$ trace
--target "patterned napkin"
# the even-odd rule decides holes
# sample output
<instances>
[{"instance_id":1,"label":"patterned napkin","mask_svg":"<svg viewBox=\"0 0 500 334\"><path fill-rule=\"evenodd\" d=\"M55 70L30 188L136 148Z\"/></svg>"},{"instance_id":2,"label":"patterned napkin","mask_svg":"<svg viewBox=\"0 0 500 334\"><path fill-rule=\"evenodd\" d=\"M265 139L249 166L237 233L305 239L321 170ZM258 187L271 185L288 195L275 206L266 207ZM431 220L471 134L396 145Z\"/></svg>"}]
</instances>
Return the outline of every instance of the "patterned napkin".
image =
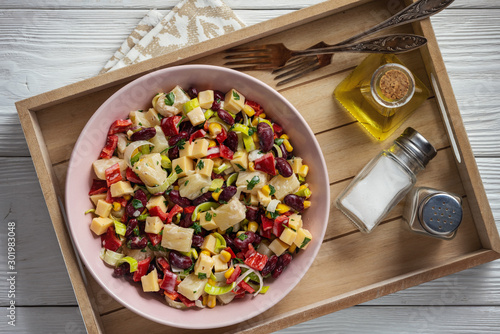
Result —
<instances>
[{"instance_id":1,"label":"patterned napkin","mask_svg":"<svg viewBox=\"0 0 500 334\"><path fill-rule=\"evenodd\" d=\"M246 26L222 0L183 0L167 14L163 18L161 13L156 10L151 10L139 23L132 33L108 62L100 73L114 70L180 49L239 29Z\"/></svg>"}]
</instances>

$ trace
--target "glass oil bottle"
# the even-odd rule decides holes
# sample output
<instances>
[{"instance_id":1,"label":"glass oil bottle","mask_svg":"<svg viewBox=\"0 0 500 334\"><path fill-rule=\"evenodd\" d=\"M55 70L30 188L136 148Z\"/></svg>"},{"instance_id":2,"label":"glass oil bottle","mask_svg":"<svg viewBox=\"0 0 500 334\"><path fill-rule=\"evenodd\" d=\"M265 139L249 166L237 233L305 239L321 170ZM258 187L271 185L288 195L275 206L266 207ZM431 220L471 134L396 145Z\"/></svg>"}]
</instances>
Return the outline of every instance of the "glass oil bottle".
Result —
<instances>
[{"instance_id":1,"label":"glass oil bottle","mask_svg":"<svg viewBox=\"0 0 500 334\"><path fill-rule=\"evenodd\" d=\"M392 134L414 110L422 104L429 96L429 91L422 82L409 71L396 56L389 54L374 54L369 56L345 79L337 86L334 92L335 97L345 109L351 113L378 141L384 140Z\"/></svg>"}]
</instances>

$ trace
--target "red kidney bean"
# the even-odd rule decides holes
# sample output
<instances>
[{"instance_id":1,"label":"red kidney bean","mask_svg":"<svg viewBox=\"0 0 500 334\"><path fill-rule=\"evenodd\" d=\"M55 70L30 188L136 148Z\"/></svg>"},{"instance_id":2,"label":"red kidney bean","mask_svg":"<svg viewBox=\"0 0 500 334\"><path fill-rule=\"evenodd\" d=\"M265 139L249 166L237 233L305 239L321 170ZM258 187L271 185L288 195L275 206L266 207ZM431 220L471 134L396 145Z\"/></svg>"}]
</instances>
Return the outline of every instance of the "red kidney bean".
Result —
<instances>
[{"instance_id":1,"label":"red kidney bean","mask_svg":"<svg viewBox=\"0 0 500 334\"><path fill-rule=\"evenodd\" d=\"M191 123L190 121L185 121L181 123L179 127L180 132L186 132L187 134L187 138L189 138L193 132L194 133L197 130Z\"/></svg>"},{"instance_id":2,"label":"red kidney bean","mask_svg":"<svg viewBox=\"0 0 500 334\"><path fill-rule=\"evenodd\" d=\"M220 109L220 105L221 105L220 101L215 99L213 103L212 104L211 109L214 111L218 111Z\"/></svg>"},{"instance_id":3,"label":"red kidney bean","mask_svg":"<svg viewBox=\"0 0 500 334\"><path fill-rule=\"evenodd\" d=\"M138 222L137 219L130 219L128 222L125 234L126 239L132 235L134 229L138 226Z\"/></svg>"},{"instance_id":4,"label":"red kidney bean","mask_svg":"<svg viewBox=\"0 0 500 334\"><path fill-rule=\"evenodd\" d=\"M256 207L250 206L245 207L247 208L246 215L246 219L249 221L257 221L259 212L259 209Z\"/></svg>"},{"instance_id":5,"label":"red kidney bean","mask_svg":"<svg viewBox=\"0 0 500 334\"><path fill-rule=\"evenodd\" d=\"M131 249L142 249L146 247L148 242L147 238L143 236L131 236L128 240L128 247Z\"/></svg>"},{"instance_id":6,"label":"red kidney bean","mask_svg":"<svg viewBox=\"0 0 500 334\"><path fill-rule=\"evenodd\" d=\"M224 188L220 195L219 196L218 201L221 203L226 203L230 201L232 197L236 194L237 190L237 187L233 186L229 186L225 188Z\"/></svg>"},{"instance_id":7,"label":"red kidney bean","mask_svg":"<svg viewBox=\"0 0 500 334\"><path fill-rule=\"evenodd\" d=\"M215 90L214 93L214 100L220 99L218 100L223 101L225 100L225 94L222 92L218 90Z\"/></svg>"},{"instance_id":8,"label":"red kidney bean","mask_svg":"<svg viewBox=\"0 0 500 334\"><path fill-rule=\"evenodd\" d=\"M148 140L152 138L156 135L156 130L154 127L151 127L147 128L143 128L137 131L132 134L131 139L133 141L144 140Z\"/></svg>"},{"instance_id":9,"label":"red kidney bean","mask_svg":"<svg viewBox=\"0 0 500 334\"><path fill-rule=\"evenodd\" d=\"M288 253L284 253L279 257L275 268L272 272L272 277L276 279L277 278L279 277L289 264L292 260L292 256Z\"/></svg>"},{"instance_id":10,"label":"red kidney bean","mask_svg":"<svg viewBox=\"0 0 500 334\"><path fill-rule=\"evenodd\" d=\"M139 189L135 192L134 197L134 198L142 202L143 208L145 208L147 204L148 200L146 193L141 189ZM140 210L143 211L143 210L144 209Z\"/></svg>"},{"instance_id":11,"label":"red kidney bean","mask_svg":"<svg viewBox=\"0 0 500 334\"><path fill-rule=\"evenodd\" d=\"M126 213L128 217L132 217L135 218L139 217L141 213L144 210L134 208L134 207L132 204L132 202L129 202L126 207L125 210Z\"/></svg>"},{"instance_id":12,"label":"red kidney bean","mask_svg":"<svg viewBox=\"0 0 500 334\"><path fill-rule=\"evenodd\" d=\"M236 152L238 147L238 137L235 131L230 131L227 133L227 137L226 139L223 143L224 145L234 152Z\"/></svg>"},{"instance_id":13,"label":"red kidney bean","mask_svg":"<svg viewBox=\"0 0 500 334\"><path fill-rule=\"evenodd\" d=\"M266 123L262 122L258 124L257 129L257 134L259 138L259 142L261 151L265 152L269 152L273 147L274 140L273 131L271 127Z\"/></svg>"},{"instance_id":14,"label":"red kidney bean","mask_svg":"<svg viewBox=\"0 0 500 334\"><path fill-rule=\"evenodd\" d=\"M210 192L207 192L193 200L193 204L194 206L198 206L200 204L211 201L212 199L212 192L208 191Z\"/></svg>"},{"instance_id":15,"label":"red kidney bean","mask_svg":"<svg viewBox=\"0 0 500 334\"><path fill-rule=\"evenodd\" d=\"M223 121L229 125L231 126L234 125L235 121L235 120L227 111L223 109L219 109L217 112L218 117Z\"/></svg>"},{"instance_id":16,"label":"red kidney bean","mask_svg":"<svg viewBox=\"0 0 500 334\"><path fill-rule=\"evenodd\" d=\"M195 247L201 247L204 241L204 238L200 235L198 235L194 234L192 240L192 245Z\"/></svg>"},{"instance_id":17,"label":"red kidney bean","mask_svg":"<svg viewBox=\"0 0 500 334\"><path fill-rule=\"evenodd\" d=\"M179 156L179 148L176 146L172 147L168 150L168 156L170 160L173 160L178 158Z\"/></svg>"},{"instance_id":18,"label":"red kidney bean","mask_svg":"<svg viewBox=\"0 0 500 334\"><path fill-rule=\"evenodd\" d=\"M193 224L192 218L191 214L186 214L181 220L179 223L179 226L185 228L191 227Z\"/></svg>"},{"instance_id":19,"label":"red kidney bean","mask_svg":"<svg viewBox=\"0 0 500 334\"><path fill-rule=\"evenodd\" d=\"M171 136L168 140L168 142L169 146L173 146L177 144L181 139L188 140L189 138L189 133L186 131L182 131L177 135Z\"/></svg>"},{"instance_id":20,"label":"red kidney bean","mask_svg":"<svg viewBox=\"0 0 500 334\"><path fill-rule=\"evenodd\" d=\"M240 235L240 236L234 238L233 241L234 246L243 251L247 249L249 244L253 243L254 242L256 238L256 234L254 232L250 231L246 231L245 233ZM246 235L246 239L245 237L241 237L241 235Z\"/></svg>"},{"instance_id":21,"label":"red kidney bean","mask_svg":"<svg viewBox=\"0 0 500 334\"><path fill-rule=\"evenodd\" d=\"M288 163L286 159L278 157L275 158L276 163L276 167L279 173L280 174L284 177L287 178L293 175L293 170L289 163Z\"/></svg>"},{"instance_id":22,"label":"red kidney bean","mask_svg":"<svg viewBox=\"0 0 500 334\"><path fill-rule=\"evenodd\" d=\"M124 262L119 266L114 269L112 276L116 278L122 277L123 276L130 272L130 266L128 263Z\"/></svg>"},{"instance_id":23,"label":"red kidney bean","mask_svg":"<svg viewBox=\"0 0 500 334\"><path fill-rule=\"evenodd\" d=\"M172 190L169 195L170 200L175 204L177 204L182 207L187 207L191 205L191 201L187 198L181 197L179 191L177 190Z\"/></svg>"},{"instance_id":24,"label":"red kidney bean","mask_svg":"<svg viewBox=\"0 0 500 334\"><path fill-rule=\"evenodd\" d=\"M276 255L272 255L268 260L266 264L261 272L262 276L264 276L264 277L270 274L276 267L278 261L278 257Z\"/></svg>"},{"instance_id":25,"label":"red kidney bean","mask_svg":"<svg viewBox=\"0 0 500 334\"><path fill-rule=\"evenodd\" d=\"M240 112L238 113L237 113L234 120L235 120L235 123L239 123L243 120L243 116L242 114L244 113Z\"/></svg>"},{"instance_id":26,"label":"red kidney bean","mask_svg":"<svg viewBox=\"0 0 500 334\"><path fill-rule=\"evenodd\" d=\"M198 95L198 89L194 87L190 87L187 92L187 93L191 99L193 99L197 97Z\"/></svg>"},{"instance_id":27,"label":"red kidney bean","mask_svg":"<svg viewBox=\"0 0 500 334\"><path fill-rule=\"evenodd\" d=\"M300 212L304 210L304 198L296 195L294 194L290 194L284 197L284 203L292 208L297 211Z\"/></svg>"},{"instance_id":28,"label":"red kidney bean","mask_svg":"<svg viewBox=\"0 0 500 334\"><path fill-rule=\"evenodd\" d=\"M169 260L170 264L176 267L181 269L185 269L189 268L192 264L192 260L191 258L180 253L176 251L170 251L169 256Z\"/></svg>"}]
</instances>

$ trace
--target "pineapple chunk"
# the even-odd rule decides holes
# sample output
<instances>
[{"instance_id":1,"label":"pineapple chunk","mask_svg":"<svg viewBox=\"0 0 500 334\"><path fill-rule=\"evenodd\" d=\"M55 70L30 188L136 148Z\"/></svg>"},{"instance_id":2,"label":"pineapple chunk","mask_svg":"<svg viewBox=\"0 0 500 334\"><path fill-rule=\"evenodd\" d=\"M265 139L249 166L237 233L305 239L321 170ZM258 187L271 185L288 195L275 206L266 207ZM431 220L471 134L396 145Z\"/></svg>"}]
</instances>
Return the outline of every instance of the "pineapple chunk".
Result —
<instances>
[{"instance_id":1,"label":"pineapple chunk","mask_svg":"<svg viewBox=\"0 0 500 334\"><path fill-rule=\"evenodd\" d=\"M207 192L211 184L211 178L197 173L195 173L183 178L178 180L179 188L179 192L181 197L185 197L191 200L193 200L203 194Z\"/></svg>"},{"instance_id":2,"label":"pineapple chunk","mask_svg":"<svg viewBox=\"0 0 500 334\"><path fill-rule=\"evenodd\" d=\"M298 247L302 249L306 249L308 245L312 239L312 235L311 234L308 230L301 228L299 228L297 232L297 236L295 240L294 239L294 244Z\"/></svg>"},{"instance_id":3,"label":"pineapple chunk","mask_svg":"<svg viewBox=\"0 0 500 334\"><path fill-rule=\"evenodd\" d=\"M294 230L297 231L302 227L302 220L301 215L295 213L289 216L288 226Z\"/></svg>"},{"instance_id":4,"label":"pineapple chunk","mask_svg":"<svg viewBox=\"0 0 500 334\"><path fill-rule=\"evenodd\" d=\"M174 159L172 162L172 170L177 173L179 178L186 176L188 171L193 171L194 169L194 164L192 159L187 157L179 157L181 158Z\"/></svg>"},{"instance_id":5,"label":"pineapple chunk","mask_svg":"<svg viewBox=\"0 0 500 334\"><path fill-rule=\"evenodd\" d=\"M124 152L127 146L128 142L127 137L125 133L119 133L115 134L118 137L117 148L118 157L120 158L123 158Z\"/></svg>"},{"instance_id":6,"label":"pineapple chunk","mask_svg":"<svg viewBox=\"0 0 500 334\"><path fill-rule=\"evenodd\" d=\"M90 198L92 202L93 202L96 207L98 202L100 200L105 200L107 196L106 192L101 194L91 195Z\"/></svg>"},{"instance_id":7,"label":"pineapple chunk","mask_svg":"<svg viewBox=\"0 0 500 334\"><path fill-rule=\"evenodd\" d=\"M139 161L134 164L133 170L147 186L154 187L163 184L167 176L166 171L162 169L161 164L161 155L158 153L150 153L142 156Z\"/></svg>"},{"instance_id":8,"label":"pineapple chunk","mask_svg":"<svg viewBox=\"0 0 500 334\"><path fill-rule=\"evenodd\" d=\"M302 166L302 158L296 157L295 156L292 160L288 160L288 161L292 168L294 174L295 172L295 174L299 173L300 169Z\"/></svg>"},{"instance_id":9,"label":"pineapple chunk","mask_svg":"<svg viewBox=\"0 0 500 334\"><path fill-rule=\"evenodd\" d=\"M248 153L244 151L237 151L234 155L232 161L231 159L231 163L235 171L239 172L246 171L248 168Z\"/></svg>"},{"instance_id":10,"label":"pineapple chunk","mask_svg":"<svg viewBox=\"0 0 500 334\"><path fill-rule=\"evenodd\" d=\"M199 107L197 107L195 108L189 112L187 114L188 117L193 126L196 126L205 122L205 118L203 110Z\"/></svg>"},{"instance_id":11,"label":"pineapple chunk","mask_svg":"<svg viewBox=\"0 0 500 334\"><path fill-rule=\"evenodd\" d=\"M212 256L212 258L214 262L214 271L216 272L220 272L224 271L228 269L228 263L223 261L222 255L221 254L217 254L217 255Z\"/></svg>"},{"instance_id":12,"label":"pineapple chunk","mask_svg":"<svg viewBox=\"0 0 500 334\"><path fill-rule=\"evenodd\" d=\"M112 208L112 204L107 202L104 200L98 200L97 205L95 210L95 214L101 217L108 217L110 213Z\"/></svg>"},{"instance_id":13,"label":"pineapple chunk","mask_svg":"<svg viewBox=\"0 0 500 334\"><path fill-rule=\"evenodd\" d=\"M214 164L214 161L211 159L202 159L197 162L195 170L198 173L205 176L211 177L212 172Z\"/></svg>"},{"instance_id":14,"label":"pineapple chunk","mask_svg":"<svg viewBox=\"0 0 500 334\"><path fill-rule=\"evenodd\" d=\"M214 261L212 257L204 253L200 253L199 257L194 267L194 274L197 275L200 273L205 273L209 278L211 274L213 266L214 266Z\"/></svg>"},{"instance_id":15,"label":"pineapple chunk","mask_svg":"<svg viewBox=\"0 0 500 334\"><path fill-rule=\"evenodd\" d=\"M156 196L152 196L147 203L146 208L149 210L156 206L157 206L164 212L168 211L167 210L167 207L165 203L165 198L163 195L160 195Z\"/></svg>"},{"instance_id":16,"label":"pineapple chunk","mask_svg":"<svg viewBox=\"0 0 500 334\"><path fill-rule=\"evenodd\" d=\"M236 224L242 221L246 216L246 208L237 198L233 197L228 203L220 206L214 211L213 219L219 228L223 231Z\"/></svg>"},{"instance_id":17,"label":"pineapple chunk","mask_svg":"<svg viewBox=\"0 0 500 334\"><path fill-rule=\"evenodd\" d=\"M206 90L198 93L198 100L201 108L206 109L212 108L211 107L214 101L214 91L212 90Z\"/></svg>"},{"instance_id":18,"label":"pineapple chunk","mask_svg":"<svg viewBox=\"0 0 500 334\"><path fill-rule=\"evenodd\" d=\"M143 111L135 110L137 111L132 111L129 113L129 117L132 122L133 125L136 126L147 127L151 127L152 125L146 116L146 113L142 112Z\"/></svg>"},{"instance_id":19,"label":"pineapple chunk","mask_svg":"<svg viewBox=\"0 0 500 334\"><path fill-rule=\"evenodd\" d=\"M158 112L153 108L150 108L146 114L145 116L151 125L152 126L159 126L161 122L158 116Z\"/></svg>"},{"instance_id":20,"label":"pineapple chunk","mask_svg":"<svg viewBox=\"0 0 500 334\"><path fill-rule=\"evenodd\" d=\"M179 157L185 157L192 158L194 143L185 142L182 148L183 149L179 149Z\"/></svg>"},{"instance_id":21,"label":"pineapple chunk","mask_svg":"<svg viewBox=\"0 0 500 334\"><path fill-rule=\"evenodd\" d=\"M189 252L191 248L192 240L194 229L190 228L186 228L180 227L176 225L170 224L166 224L163 229L162 239L161 244L162 247L171 249L176 250L182 252Z\"/></svg>"},{"instance_id":22,"label":"pineapple chunk","mask_svg":"<svg viewBox=\"0 0 500 334\"><path fill-rule=\"evenodd\" d=\"M285 228L279 238L280 240L289 245L290 245L294 242L295 238L296 240L297 232L292 229L287 227L288 228Z\"/></svg>"},{"instance_id":23,"label":"pineapple chunk","mask_svg":"<svg viewBox=\"0 0 500 334\"><path fill-rule=\"evenodd\" d=\"M91 223L90 228L96 235L101 235L105 233L108 229L110 227L114 225L114 224L113 220L109 218L98 217L93 219Z\"/></svg>"},{"instance_id":24,"label":"pineapple chunk","mask_svg":"<svg viewBox=\"0 0 500 334\"><path fill-rule=\"evenodd\" d=\"M125 172L127 168L127 164L126 164L125 160L121 159L117 157L114 156L109 159L99 159L93 162L93 168L96 175L98 179L105 180L105 170L110 167L118 163L120 167L120 169L122 176L125 176Z\"/></svg>"},{"instance_id":25,"label":"pineapple chunk","mask_svg":"<svg viewBox=\"0 0 500 334\"><path fill-rule=\"evenodd\" d=\"M269 183L271 185L275 188L276 191L274 195L278 200L282 200L286 195L297 192L300 186L300 184L295 174L287 178L280 175L275 176Z\"/></svg>"},{"instance_id":26,"label":"pineapple chunk","mask_svg":"<svg viewBox=\"0 0 500 334\"><path fill-rule=\"evenodd\" d=\"M160 289L158 281L158 277L156 268L148 274L141 277L141 279L142 287L144 292L155 292L160 290Z\"/></svg>"},{"instance_id":27,"label":"pineapple chunk","mask_svg":"<svg viewBox=\"0 0 500 334\"><path fill-rule=\"evenodd\" d=\"M146 218L145 229L143 230L147 233L158 234L162 230L164 225L160 218L155 216L150 216Z\"/></svg>"},{"instance_id":28,"label":"pineapple chunk","mask_svg":"<svg viewBox=\"0 0 500 334\"><path fill-rule=\"evenodd\" d=\"M236 113L240 112L244 106L245 102L245 97L234 89L232 89L225 95L224 108L224 109L231 112Z\"/></svg>"},{"instance_id":29,"label":"pineapple chunk","mask_svg":"<svg viewBox=\"0 0 500 334\"><path fill-rule=\"evenodd\" d=\"M211 234L209 235L207 235L204 239L204 241L201 247L199 247L203 250L206 250L210 252L211 254L215 254L216 241L217 239Z\"/></svg>"},{"instance_id":30,"label":"pineapple chunk","mask_svg":"<svg viewBox=\"0 0 500 334\"><path fill-rule=\"evenodd\" d=\"M278 256L279 256L285 252L289 247L290 246L279 239L277 238L273 240L269 246L269 249L273 252Z\"/></svg>"},{"instance_id":31,"label":"pineapple chunk","mask_svg":"<svg viewBox=\"0 0 500 334\"><path fill-rule=\"evenodd\" d=\"M203 279L199 279L198 276L192 273L185 278L177 287L177 291L183 295L187 298L192 301L198 300L201 295L203 294L205 285L208 281L208 278Z\"/></svg>"},{"instance_id":32,"label":"pineapple chunk","mask_svg":"<svg viewBox=\"0 0 500 334\"><path fill-rule=\"evenodd\" d=\"M155 126L156 131L156 135L152 138L151 137L150 141L154 146L151 151L151 153L160 153L162 152L169 147L168 141L161 127L157 125L158 126Z\"/></svg>"},{"instance_id":33,"label":"pineapple chunk","mask_svg":"<svg viewBox=\"0 0 500 334\"><path fill-rule=\"evenodd\" d=\"M242 191L246 193L250 193L255 194L267 183L267 173L257 171L253 172L239 172L237 181L236 182L236 186L239 187L241 186L243 189ZM248 186L254 177L258 177L259 181L258 183L254 185L252 189L248 189Z\"/></svg>"},{"instance_id":34,"label":"pineapple chunk","mask_svg":"<svg viewBox=\"0 0 500 334\"><path fill-rule=\"evenodd\" d=\"M129 181L118 181L110 186L110 190L112 198L113 197L122 197L126 195L131 195L135 192L134 191Z\"/></svg>"},{"instance_id":35,"label":"pineapple chunk","mask_svg":"<svg viewBox=\"0 0 500 334\"><path fill-rule=\"evenodd\" d=\"M207 154L209 142L207 139L198 139L193 142L193 144L192 157L198 159L199 159L206 156Z\"/></svg>"},{"instance_id":36,"label":"pineapple chunk","mask_svg":"<svg viewBox=\"0 0 500 334\"><path fill-rule=\"evenodd\" d=\"M206 211L208 212L203 212L201 213L200 222L200 226L206 230L212 230L217 228L218 227L215 222L213 218L213 212L211 211ZM208 221L207 218L207 214L210 219Z\"/></svg>"}]
</instances>

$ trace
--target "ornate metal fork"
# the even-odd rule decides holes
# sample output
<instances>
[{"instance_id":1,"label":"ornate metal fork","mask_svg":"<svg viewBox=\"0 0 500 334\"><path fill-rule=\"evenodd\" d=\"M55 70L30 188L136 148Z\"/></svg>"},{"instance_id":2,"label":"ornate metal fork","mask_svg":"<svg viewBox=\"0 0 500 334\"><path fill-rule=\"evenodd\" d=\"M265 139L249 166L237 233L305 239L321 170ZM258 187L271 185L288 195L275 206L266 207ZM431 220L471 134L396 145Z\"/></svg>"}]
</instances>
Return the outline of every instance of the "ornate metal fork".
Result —
<instances>
[{"instance_id":1,"label":"ornate metal fork","mask_svg":"<svg viewBox=\"0 0 500 334\"><path fill-rule=\"evenodd\" d=\"M270 63L266 63L265 54L264 50L268 50L270 45L258 47L246 47L230 49L228 52L249 52L245 54L228 56L227 59L233 59L250 58L247 62L239 65L249 65L238 69L243 70L274 69L273 73L278 73L283 72L275 77L275 81L285 77L289 77L276 85L282 85L294 80L318 69L330 65L333 55L327 54L312 56L306 56L291 60L286 66L274 67ZM366 31L365 31L339 43L334 46L343 46L389 27L393 27L423 19L427 18L439 12L449 6L455 0L419 0L404 9L383 22ZM315 49L328 47L329 45L323 42L319 42L308 49ZM233 61L225 65L236 65Z\"/></svg>"}]
</instances>

